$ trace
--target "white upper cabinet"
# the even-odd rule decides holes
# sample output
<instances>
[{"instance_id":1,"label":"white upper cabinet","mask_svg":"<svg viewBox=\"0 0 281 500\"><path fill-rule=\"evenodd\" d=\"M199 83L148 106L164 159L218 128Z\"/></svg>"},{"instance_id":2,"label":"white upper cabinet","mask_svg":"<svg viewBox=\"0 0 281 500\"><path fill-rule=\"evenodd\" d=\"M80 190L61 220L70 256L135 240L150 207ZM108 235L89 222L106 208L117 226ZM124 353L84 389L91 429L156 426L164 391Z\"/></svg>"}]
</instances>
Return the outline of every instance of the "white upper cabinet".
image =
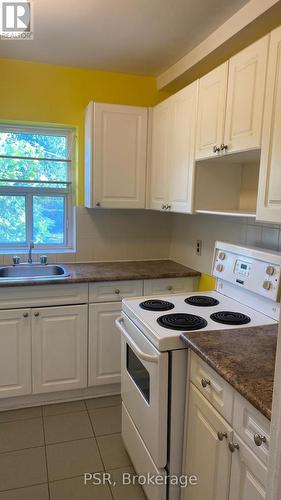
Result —
<instances>
[{"instance_id":1,"label":"white upper cabinet","mask_svg":"<svg viewBox=\"0 0 281 500\"><path fill-rule=\"evenodd\" d=\"M195 134L195 127L197 100L197 90L198 82L195 82L157 106L153 110L152 138L151 183L150 208L179 212L190 212L192 204L192 197L194 162Z\"/></svg>"},{"instance_id":2,"label":"white upper cabinet","mask_svg":"<svg viewBox=\"0 0 281 500\"><path fill-rule=\"evenodd\" d=\"M147 134L148 112L147 108L108 104L90 102L86 109L85 118L85 206L89 208L97 207L108 208L145 208L146 165L147 161Z\"/></svg>"},{"instance_id":3,"label":"white upper cabinet","mask_svg":"<svg viewBox=\"0 0 281 500\"><path fill-rule=\"evenodd\" d=\"M269 36L266 36L248 47L230 59L229 68L225 130L223 145L227 146L227 151L231 152L235 152L253 149L257 149L261 147L261 136L264 104Z\"/></svg>"},{"instance_id":4,"label":"white upper cabinet","mask_svg":"<svg viewBox=\"0 0 281 500\"><path fill-rule=\"evenodd\" d=\"M197 120L196 149L196 160L224 155L226 153L233 153L261 148L261 136L263 117L269 36L266 36L251 45L233 57L228 61L200 79L199 84L199 98Z\"/></svg>"},{"instance_id":5,"label":"white upper cabinet","mask_svg":"<svg viewBox=\"0 0 281 500\"><path fill-rule=\"evenodd\" d=\"M262 142L259 185L257 209L257 220L279 223L281 223L281 128L281 28L279 27L271 33L268 69L268 74L266 90L265 111Z\"/></svg>"},{"instance_id":6,"label":"white upper cabinet","mask_svg":"<svg viewBox=\"0 0 281 500\"><path fill-rule=\"evenodd\" d=\"M150 208L159 210L164 209L164 205L167 204L169 184L169 158L170 152L171 130L172 109L171 98L170 98L153 108L152 117L152 144L150 181L151 185L151 189Z\"/></svg>"},{"instance_id":7,"label":"white upper cabinet","mask_svg":"<svg viewBox=\"0 0 281 500\"><path fill-rule=\"evenodd\" d=\"M226 62L203 77L199 81L199 92L198 107L197 122L196 145L196 159L212 157L216 154L223 141L224 135L227 83L228 62Z\"/></svg>"}]
</instances>

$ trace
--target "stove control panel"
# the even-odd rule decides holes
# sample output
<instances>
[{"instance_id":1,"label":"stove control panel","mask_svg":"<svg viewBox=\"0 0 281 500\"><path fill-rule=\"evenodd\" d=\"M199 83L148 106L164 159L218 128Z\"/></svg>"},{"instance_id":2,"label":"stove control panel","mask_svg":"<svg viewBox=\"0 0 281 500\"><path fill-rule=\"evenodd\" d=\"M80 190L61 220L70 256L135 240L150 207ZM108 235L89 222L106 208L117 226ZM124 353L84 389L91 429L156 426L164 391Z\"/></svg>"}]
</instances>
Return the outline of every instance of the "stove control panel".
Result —
<instances>
[{"instance_id":1,"label":"stove control panel","mask_svg":"<svg viewBox=\"0 0 281 500\"><path fill-rule=\"evenodd\" d=\"M279 301L280 284L281 253L273 252L271 256L270 251L262 251L258 249L243 248L237 246L240 252L236 252L236 245L226 244L221 243L226 246L218 246L215 250L213 266L213 276L230 283L236 286L263 296L275 301Z\"/></svg>"}]
</instances>

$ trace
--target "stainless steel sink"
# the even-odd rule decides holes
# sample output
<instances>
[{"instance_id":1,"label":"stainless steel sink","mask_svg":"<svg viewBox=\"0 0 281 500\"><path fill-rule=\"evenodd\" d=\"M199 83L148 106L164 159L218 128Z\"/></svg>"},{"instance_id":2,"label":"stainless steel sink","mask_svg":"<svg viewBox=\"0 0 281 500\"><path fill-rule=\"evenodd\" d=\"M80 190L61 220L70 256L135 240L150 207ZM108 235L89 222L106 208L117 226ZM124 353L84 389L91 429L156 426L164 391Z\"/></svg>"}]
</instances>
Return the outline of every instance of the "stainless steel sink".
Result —
<instances>
[{"instance_id":1,"label":"stainless steel sink","mask_svg":"<svg viewBox=\"0 0 281 500\"><path fill-rule=\"evenodd\" d=\"M64 267L60 265L44 264L38 264L23 264L1 267L0 268L0 282L6 280L10 281L37 280L41 280L60 279L69 276Z\"/></svg>"}]
</instances>

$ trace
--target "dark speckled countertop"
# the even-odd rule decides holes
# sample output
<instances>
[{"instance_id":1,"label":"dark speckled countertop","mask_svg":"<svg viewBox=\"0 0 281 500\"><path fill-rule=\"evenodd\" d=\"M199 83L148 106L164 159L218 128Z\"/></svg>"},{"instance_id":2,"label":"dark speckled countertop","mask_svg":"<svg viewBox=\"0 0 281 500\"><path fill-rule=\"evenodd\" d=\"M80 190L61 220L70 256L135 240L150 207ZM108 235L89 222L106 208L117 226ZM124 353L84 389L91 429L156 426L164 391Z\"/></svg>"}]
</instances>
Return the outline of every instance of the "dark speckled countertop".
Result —
<instances>
[{"instance_id":1,"label":"dark speckled countertop","mask_svg":"<svg viewBox=\"0 0 281 500\"><path fill-rule=\"evenodd\" d=\"M56 280L48 279L38 280L0 281L0 286L29 286L34 285L93 282L110 281L148 279L186 277L195 277L200 276L199 272L189 268L170 260L155 260L151 261L135 261L84 263L62 264L70 276Z\"/></svg>"},{"instance_id":2,"label":"dark speckled countertop","mask_svg":"<svg viewBox=\"0 0 281 500\"><path fill-rule=\"evenodd\" d=\"M229 383L254 406L269 419L271 418L274 372L276 349L278 326L276 325L211 331L207 333L200 331L184 333L181 336L191 349Z\"/></svg>"}]
</instances>

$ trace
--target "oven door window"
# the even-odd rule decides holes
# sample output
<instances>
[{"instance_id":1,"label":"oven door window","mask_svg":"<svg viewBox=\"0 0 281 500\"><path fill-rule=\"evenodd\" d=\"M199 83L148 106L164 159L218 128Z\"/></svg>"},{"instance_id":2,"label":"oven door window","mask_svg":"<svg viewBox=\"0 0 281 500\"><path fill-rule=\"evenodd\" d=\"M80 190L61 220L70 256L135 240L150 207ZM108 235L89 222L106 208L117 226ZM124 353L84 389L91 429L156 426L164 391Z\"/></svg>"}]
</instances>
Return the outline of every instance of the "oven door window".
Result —
<instances>
[{"instance_id":1,"label":"oven door window","mask_svg":"<svg viewBox=\"0 0 281 500\"><path fill-rule=\"evenodd\" d=\"M133 380L148 404L150 403L150 377L149 373L139 359L127 343L127 371L130 375Z\"/></svg>"}]
</instances>

